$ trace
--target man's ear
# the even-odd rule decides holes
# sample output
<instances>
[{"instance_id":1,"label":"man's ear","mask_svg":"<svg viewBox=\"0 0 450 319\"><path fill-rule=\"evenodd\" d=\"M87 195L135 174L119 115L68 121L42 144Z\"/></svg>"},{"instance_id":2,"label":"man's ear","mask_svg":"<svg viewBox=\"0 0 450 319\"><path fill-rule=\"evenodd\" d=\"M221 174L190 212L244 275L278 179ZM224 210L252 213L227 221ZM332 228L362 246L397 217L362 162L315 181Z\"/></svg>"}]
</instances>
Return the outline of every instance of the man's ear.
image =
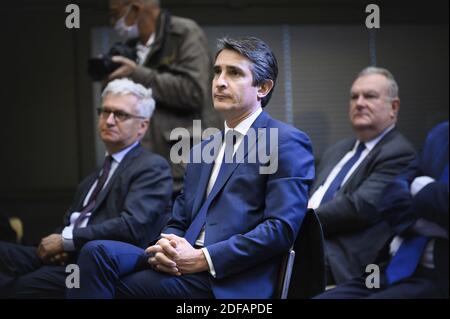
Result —
<instances>
[{"instance_id":1,"label":"man's ear","mask_svg":"<svg viewBox=\"0 0 450 319\"><path fill-rule=\"evenodd\" d=\"M144 136L147 131L148 130L150 125L150 121L146 119L147 120L142 120L140 124L141 131L140 129L139 133L139 136Z\"/></svg>"},{"instance_id":2,"label":"man's ear","mask_svg":"<svg viewBox=\"0 0 450 319\"><path fill-rule=\"evenodd\" d=\"M138 16L139 12L142 8L142 3L141 3L138 1L133 1L129 6L129 10L128 14L125 21L130 23L126 25L130 25L136 23Z\"/></svg>"},{"instance_id":3,"label":"man's ear","mask_svg":"<svg viewBox=\"0 0 450 319\"><path fill-rule=\"evenodd\" d=\"M269 94L272 89L274 85L274 82L271 80L266 80L263 84L259 85L257 95L258 99L261 99L265 97Z\"/></svg>"},{"instance_id":4,"label":"man's ear","mask_svg":"<svg viewBox=\"0 0 450 319\"><path fill-rule=\"evenodd\" d=\"M393 99L391 103L392 109L392 113L394 118L397 117L400 107L400 99L398 98L394 98L396 99Z\"/></svg>"}]
</instances>

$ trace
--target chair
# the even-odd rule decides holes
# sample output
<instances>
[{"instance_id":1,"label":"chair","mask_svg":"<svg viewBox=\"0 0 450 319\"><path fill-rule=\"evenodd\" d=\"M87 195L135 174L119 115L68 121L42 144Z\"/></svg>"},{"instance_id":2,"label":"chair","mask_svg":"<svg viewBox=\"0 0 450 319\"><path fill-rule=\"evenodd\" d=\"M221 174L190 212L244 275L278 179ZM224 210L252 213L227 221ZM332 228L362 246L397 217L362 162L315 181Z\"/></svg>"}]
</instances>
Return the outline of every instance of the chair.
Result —
<instances>
[{"instance_id":1,"label":"chair","mask_svg":"<svg viewBox=\"0 0 450 319\"><path fill-rule=\"evenodd\" d=\"M22 242L24 230L23 232L23 226L22 222L19 218L15 217L11 217L10 219L9 217L9 223L12 229L15 231L16 235L16 240L19 244Z\"/></svg>"},{"instance_id":2,"label":"chair","mask_svg":"<svg viewBox=\"0 0 450 319\"><path fill-rule=\"evenodd\" d=\"M297 238L293 246L284 258L281 263L276 297L282 299L297 299L310 298L324 291L326 282L324 243L323 233L319 219L316 213L312 209L308 209Z\"/></svg>"},{"instance_id":3,"label":"chair","mask_svg":"<svg viewBox=\"0 0 450 319\"><path fill-rule=\"evenodd\" d=\"M22 239L23 233L23 227L22 223L19 218L15 217L8 217L0 212L0 241L15 243L19 243Z\"/></svg>"}]
</instances>

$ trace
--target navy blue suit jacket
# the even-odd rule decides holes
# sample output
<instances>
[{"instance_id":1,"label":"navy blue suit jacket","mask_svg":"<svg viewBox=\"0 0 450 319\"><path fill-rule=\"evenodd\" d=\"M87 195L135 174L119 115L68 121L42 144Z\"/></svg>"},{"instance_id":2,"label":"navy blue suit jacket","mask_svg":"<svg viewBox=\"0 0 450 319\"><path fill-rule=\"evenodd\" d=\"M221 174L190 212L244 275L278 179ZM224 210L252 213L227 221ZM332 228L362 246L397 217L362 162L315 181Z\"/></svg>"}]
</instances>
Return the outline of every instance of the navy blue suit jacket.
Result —
<instances>
[{"instance_id":1,"label":"navy blue suit jacket","mask_svg":"<svg viewBox=\"0 0 450 319\"><path fill-rule=\"evenodd\" d=\"M441 180L446 165L448 165L449 145L449 123L445 122L435 127L428 135L423 148L416 160L406 169L404 173L398 176L392 184L388 186L384 193L385 195L379 207L380 212L394 230L396 234L407 235L414 224L419 218L435 223L444 229L448 232L449 226L449 204L448 200L449 192L447 174L447 183ZM435 268L439 275L439 282L448 294L449 276L449 254L448 239L440 238L436 238L434 253L434 258ZM410 195L410 186L413 180L420 176L429 176L436 180L426 186L413 197Z\"/></svg>"},{"instance_id":2,"label":"navy blue suit jacket","mask_svg":"<svg viewBox=\"0 0 450 319\"><path fill-rule=\"evenodd\" d=\"M294 242L306 212L309 188L314 176L314 164L310 140L305 134L290 126L273 119L263 111L252 125L253 129L271 128L278 129L278 170L273 174L260 174L261 163L258 157L256 163L249 163L248 156L249 152L263 146L267 147L268 141L267 135L261 130L258 135L256 143L249 143L245 151L246 155L243 161L231 165L224 176L217 179L213 191L208 195L215 197L208 208L206 224L205 245L211 257L216 273L216 278L211 277L212 290L216 298L270 298L274 296L281 256L287 252ZM183 236L205 200L207 186L214 163L188 163L185 179L185 192L179 196L174 204L172 218L164 232ZM193 148L192 153L214 143L221 143L222 139L216 137ZM246 147L243 141L239 147Z\"/></svg>"}]
</instances>

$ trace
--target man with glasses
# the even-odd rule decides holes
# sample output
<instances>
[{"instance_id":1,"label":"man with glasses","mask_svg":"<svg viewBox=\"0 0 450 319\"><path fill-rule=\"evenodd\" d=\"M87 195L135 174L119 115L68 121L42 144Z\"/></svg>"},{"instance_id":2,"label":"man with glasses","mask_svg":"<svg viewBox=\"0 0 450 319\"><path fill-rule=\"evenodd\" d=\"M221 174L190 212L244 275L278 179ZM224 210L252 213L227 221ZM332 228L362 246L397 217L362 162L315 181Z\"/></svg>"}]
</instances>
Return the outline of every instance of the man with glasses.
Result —
<instances>
[{"instance_id":1,"label":"man with glasses","mask_svg":"<svg viewBox=\"0 0 450 319\"><path fill-rule=\"evenodd\" d=\"M97 239L107 239L124 241L145 248L150 243L154 242L168 218L168 211L172 189L172 178L167 160L142 148L140 141L148 128L155 105L152 95L152 91L127 79L121 79L109 82L102 95L102 106L99 110L98 131L106 149L105 161L102 168L83 180L77 190L73 204L65 216L63 228L42 239L38 247L28 247L0 242L0 296L13 298L64 297L66 277L65 265L76 261L78 252L85 243Z\"/></svg>"}]
</instances>

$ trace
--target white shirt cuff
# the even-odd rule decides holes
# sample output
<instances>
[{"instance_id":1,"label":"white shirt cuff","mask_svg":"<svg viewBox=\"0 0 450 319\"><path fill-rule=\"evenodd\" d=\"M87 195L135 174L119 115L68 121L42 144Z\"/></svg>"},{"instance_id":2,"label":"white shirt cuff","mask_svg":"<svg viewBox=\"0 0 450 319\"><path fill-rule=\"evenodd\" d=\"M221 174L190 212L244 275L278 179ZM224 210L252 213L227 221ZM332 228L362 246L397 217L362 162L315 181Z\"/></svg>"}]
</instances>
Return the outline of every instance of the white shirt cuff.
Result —
<instances>
[{"instance_id":1,"label":"white shirt cuff","mask_svg":"<svg viewBox=\"0 0 450 319\"><path fill-rule=\"evenodd\" d=\"M421 177L416 177L411 184L410 188L410 192L413 197L419 192L427 185L435 181L436 180L428 176L419 176Z\"/></svg>"},{"instance_id":2,"label":"white shirt cuff","mask_svg":"<svg viewBox=\"0 0 450 319\"><path fill-rule=\"evenodd\" d=\"M213 263L208 251L206 248L201 248L204 254L208 264L209 268L209 272L215 279L216 275L216 274Z\"/></svg>"},{"instance_id":3,"label":"white shirt cuff","mask_svg":"<svg viewBox=\"0 0 450 319\"><path fill-rule=\"evenodd\" d=\"M64 252L65 251L75 251L75 246L73 240L73 228L71 227L65 227L62 233L63 245Z\"/></svg>"}]
</instances>

